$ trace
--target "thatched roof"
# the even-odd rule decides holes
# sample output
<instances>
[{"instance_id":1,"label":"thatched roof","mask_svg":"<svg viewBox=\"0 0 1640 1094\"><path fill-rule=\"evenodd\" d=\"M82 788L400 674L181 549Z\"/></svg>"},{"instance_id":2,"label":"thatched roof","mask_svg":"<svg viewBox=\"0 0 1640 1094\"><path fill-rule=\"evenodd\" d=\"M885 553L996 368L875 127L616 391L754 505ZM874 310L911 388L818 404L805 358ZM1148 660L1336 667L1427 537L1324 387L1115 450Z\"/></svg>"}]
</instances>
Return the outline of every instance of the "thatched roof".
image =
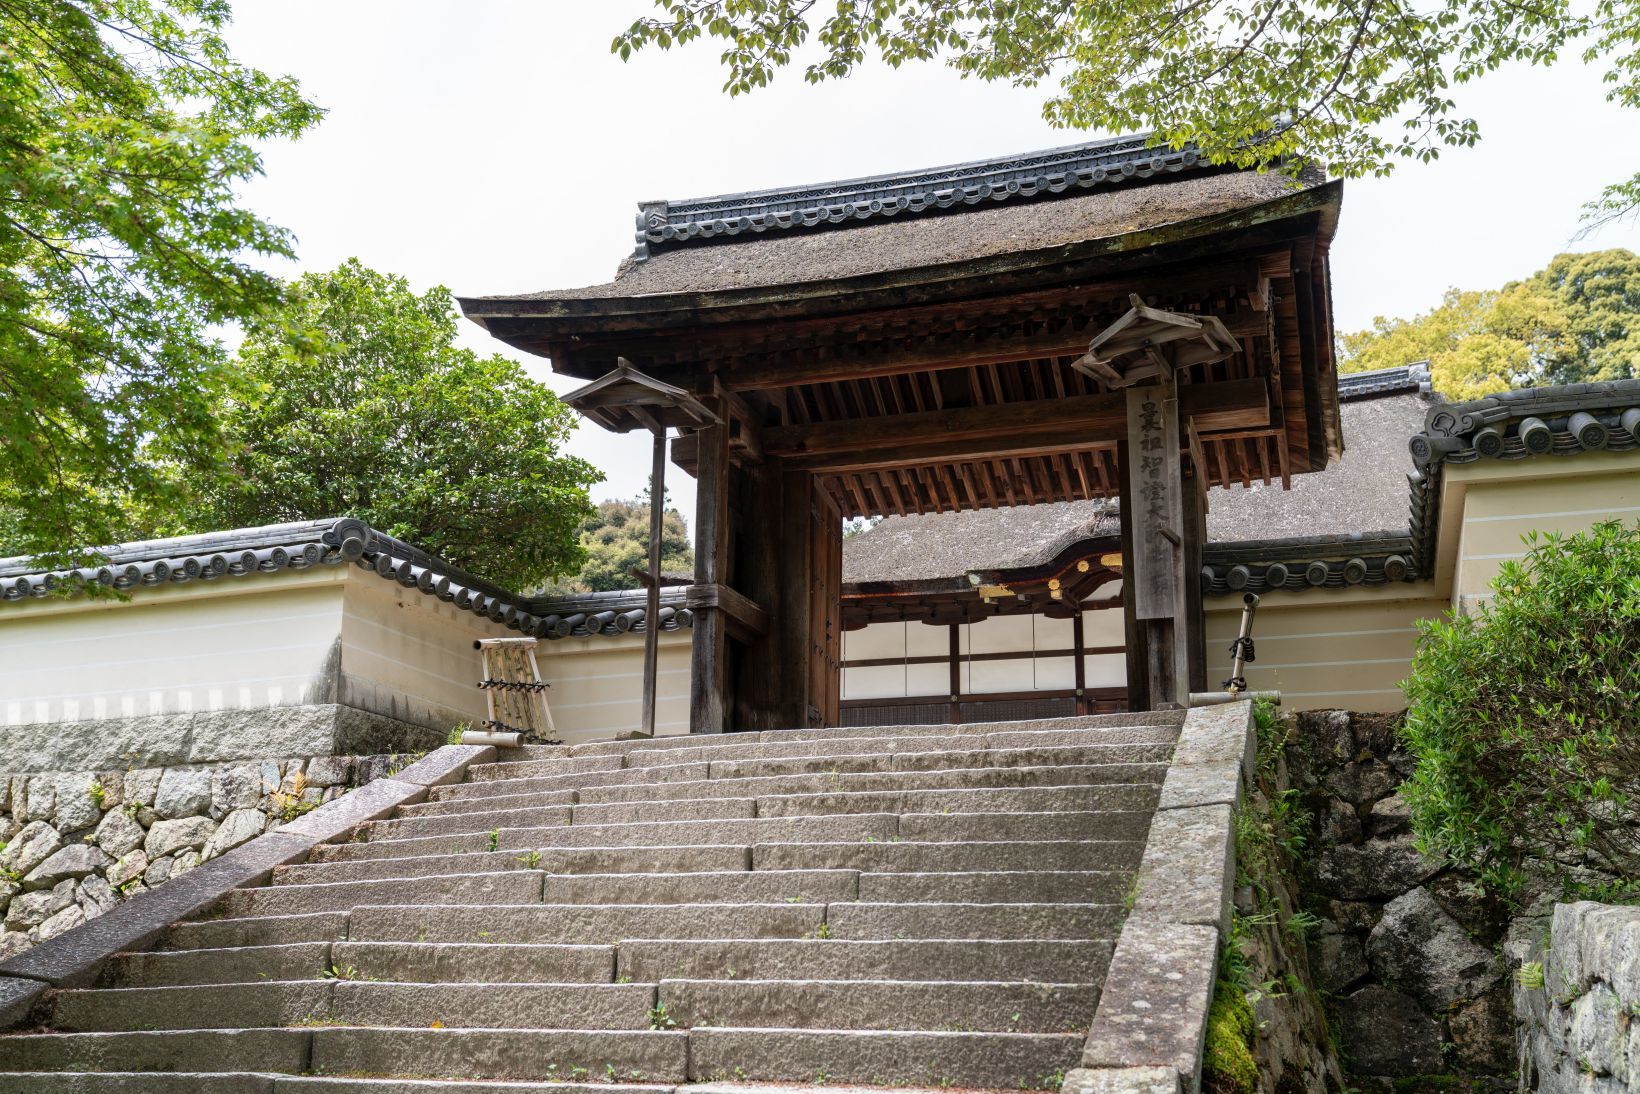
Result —
<instances>
[{"instance_id":1,"label":"thatched roof","mask_svg":"<svg viewBox=\"0 0 1640 1094\"><path fill-rule=\"evenodd\" d=\"M846 539L843 548L843 582L849 584L961 577L974 570L1015 569L1045 564L1071 543L1100 536L1120 534L1115 502L1100 500L886 518L871 529Z\"/></svg>"},{"instance_id":2,"label":"thatched roof","mask_svg":"<svg viewBox=\"0 0 1640 1094\"><path fill-rule=\"evenodd\" d=\"M612 281L597 285L493 299L552 301L717 292L826 281L977 260L1105 239L1254 207L1321 183L1320 177L1308 176L1302 185L1276 173L1222 172L1128 184L1117 188L973 208L963 207L941 215L849 225L845 230L754 237L663 252L641 262L626 260ZM961 217L960 230L951 221L953 214Z\"/></svg>"}]
</instances>

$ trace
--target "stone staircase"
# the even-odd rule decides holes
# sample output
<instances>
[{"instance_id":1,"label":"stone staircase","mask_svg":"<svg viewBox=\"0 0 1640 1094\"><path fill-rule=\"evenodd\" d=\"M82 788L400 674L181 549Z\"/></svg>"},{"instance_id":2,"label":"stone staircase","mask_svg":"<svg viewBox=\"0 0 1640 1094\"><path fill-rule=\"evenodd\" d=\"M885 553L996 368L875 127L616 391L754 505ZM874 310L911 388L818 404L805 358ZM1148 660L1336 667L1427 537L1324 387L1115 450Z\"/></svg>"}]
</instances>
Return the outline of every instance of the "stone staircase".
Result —
<instances>
[{"instance_id":1,"label":"stone staircase","mask_svg":"<svg viewBox=\"0 0 1640 1094\"><path fill-rule=\"evenodd\" d=\"M23 1032L0 1036L0 1090L11 1092L389 1092L462 1089L524 1091L546 1083L619 1083L634 1089L729 1081L1056 1090L1081 1057L1183 717L1182 712L980 725L807 730L512 749L426 797L274 871L271 884L229 891L209 916L171 925L154 948L106 960L89 986L47 991Z\"/></svg>"}]
</instances>

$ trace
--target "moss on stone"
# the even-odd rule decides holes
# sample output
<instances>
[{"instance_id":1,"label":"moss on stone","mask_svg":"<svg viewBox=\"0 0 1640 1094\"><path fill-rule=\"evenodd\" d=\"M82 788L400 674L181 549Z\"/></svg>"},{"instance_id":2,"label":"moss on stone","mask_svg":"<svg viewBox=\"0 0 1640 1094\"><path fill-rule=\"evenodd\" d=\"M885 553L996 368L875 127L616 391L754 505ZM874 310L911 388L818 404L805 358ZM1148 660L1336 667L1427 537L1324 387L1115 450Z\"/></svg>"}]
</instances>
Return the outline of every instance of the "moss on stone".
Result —
<instances>
[{"instance_id":1,"label":"moss on stone","mask_svg":"<svg viewBox=\"0 0 1640 1094\"><path fill-rule=\"evenodd\" d=\"M1204 1046L1202 1088L1212 1094L1255 1094L1259 1084L1259 1072L1251 1051L1255 1027L1251 1008L1242 992L1232 983L1221 977L1217 982L1209 1014Z\"/></svg>"}]
</instances>

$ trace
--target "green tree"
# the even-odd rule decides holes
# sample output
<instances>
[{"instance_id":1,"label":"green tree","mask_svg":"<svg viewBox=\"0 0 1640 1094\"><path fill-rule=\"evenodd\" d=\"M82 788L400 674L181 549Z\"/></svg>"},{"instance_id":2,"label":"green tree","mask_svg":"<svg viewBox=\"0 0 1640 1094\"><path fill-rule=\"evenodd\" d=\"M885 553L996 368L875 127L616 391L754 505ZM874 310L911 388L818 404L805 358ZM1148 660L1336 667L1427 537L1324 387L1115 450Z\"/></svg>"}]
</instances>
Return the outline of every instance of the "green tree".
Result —
<instances>
[{"instance_id":1,"label":"green tree","mask_svg":"<svg viewBox=\"0 0 1640 1094\"><path fill-rule=\"evenodd\" d=\"M1427 847L1479 872L1488 885L1507 894L1517 891L1532 873L1546 873L1574 892L1600 880L1581 871L1633 879L1640 852L1634 809L1640 798L1640 633L1640 529L1611 520L1575 536L1529 536L1530 552L1524 562L1506 564L1493 584L1494 595L1478 614L1425 622L1405 689L1409 705L1404 734L1418 765L1405 789L1414 827Z\"/></svg>"},{"instance_id":2,"label":"green tree","mask_svg":"<svg viewBox=\"0 0 1640 1094\"><path fill-rule=\"evenodd\" d=\"M247 392L226 399L219 409L223 430L232 446L231 476L207 485L188 514L188 531L351 514L505 587L524 590L579 568L583 555L575 531L591 510L587 490L602 477L590 464L559 451L578 419L554 394L501 354L484 357L454 345L457 321L450 292L440 286L418 297L402 278L379 273L351 260L329 273L306 275L290 286L288 305L251 324L235 364L247 380Z\"/></svg>"},{"instance_id":3,"label":"green tree","mask_svg":"<svg viewBox=\"0 0 1640 1094\"><path fill-rule=\"evenodd\" d=\"M632 500L610 500L599 503L596 511L583 522L579 531L579 542L586 555L586 562L575 577L557 584L552 591L566 593L602 592L638 588L639 584L630 574L631 567L648 568L650 510L647 496ZM662 533L662 571L693 571L693 556L689 538L681 513L668 507L663 514Z\"/></svg>"},{"instance_id":4,"label":"green tree","mask_svg":"<svg viewBox=\"0 0 1640 1094\"><path fill-rule=\"evenodd\" d=\"M250 319L279 300L278 281L246 265L247 253L290 257L291 238L238 204L235 185L261 172L253 141L296 136L320 120L321 110L302 98L295 83L237 64L220 35L230 15L224 0L5 0L0 5L0 511L0 553L33 553L67 562L76 548L120 539L130 532L128 498L161 508L176 498L183 479L212 475L222 442L211 409L230 379L227 353L211 332L219 325ZM138 459L140 449L164 458Z\"/></svg>"},{"instance_id":5,"label":"green tree","mask_svg":"<svg viewBox=\"0 0 1640 1094\"><path fill-rule=\"evenodd\" d=\"M1430 361L1434 386L1449 398L1470 399L1522 386L1586 382L1633 377L1640 368L1640 257L1624 249L1556 256L1545 270L1496 290L1472 291L1449 290L1438 307L1409 320L1377 318L1368 330L1339 335L1340 369L1346 373L1401 365L1418 360Z\"/></svg>"},{"instance_id":6,"label":"green tree","mask_svg":"<svg viewBox=\"0 0 1640 1094\"><path fill-rule=\"evenodd\" d=\"M845 77L873 53L891 66L942 57L963 76L1030 87L1057 80L1043 113L1056 126L1117 132L1154 130L1163 143L1195 142L1212 161L1254 165L1293 153L1345 176L1387 173L1398 159L1435 159L1443 148L1473 145L1480 135L1476 121L1461 114L1452 90L1511 61L1550 65L1569 49L1581 50L1585 64L1604 64L1611 101L1640 106L1640 11L1631 0L1600 0L1581 8L1562 0L1539 4L1498 4L1485 0L1438 0L1423 7L1354 0L1216 0L1184 4L1163 0L1092 4L1084 0L833 0L653 0L661 14L636 20L611 46L623 59L650 45L665 49L707 37L719 40L730 95L763 86L810 40L818 56L803 69L808 82ZM1640 202L1639 175L1606 191L1591 215L1614 215Z\"/></svg>"}]
</instances>

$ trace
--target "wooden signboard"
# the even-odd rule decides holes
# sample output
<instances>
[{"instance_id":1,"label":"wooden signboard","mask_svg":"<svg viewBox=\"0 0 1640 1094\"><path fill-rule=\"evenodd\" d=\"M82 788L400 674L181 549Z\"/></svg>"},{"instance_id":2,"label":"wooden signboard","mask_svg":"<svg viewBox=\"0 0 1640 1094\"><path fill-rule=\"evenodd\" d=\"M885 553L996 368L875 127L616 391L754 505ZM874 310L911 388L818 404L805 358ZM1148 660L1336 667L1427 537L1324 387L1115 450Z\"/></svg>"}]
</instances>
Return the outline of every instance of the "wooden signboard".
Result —
<instances>
[{"instance_id":1,"label":"wooden signboard","mask_svg":"<svg viewBox=\"0 0 1640 1094\"><path fill-rule=\"evenodd\" d=\"M1131 483L1122 505L1132 505L1133 549L1133 572L1124 579L1130 582L1137 620L1173 619L1179 612L1181 592L1179 578L1180 553L1183 531L1183 491L1176 389L1170 384L1130 388L1127 392L1128 437Z\"/></svg>"}]
</instances>

